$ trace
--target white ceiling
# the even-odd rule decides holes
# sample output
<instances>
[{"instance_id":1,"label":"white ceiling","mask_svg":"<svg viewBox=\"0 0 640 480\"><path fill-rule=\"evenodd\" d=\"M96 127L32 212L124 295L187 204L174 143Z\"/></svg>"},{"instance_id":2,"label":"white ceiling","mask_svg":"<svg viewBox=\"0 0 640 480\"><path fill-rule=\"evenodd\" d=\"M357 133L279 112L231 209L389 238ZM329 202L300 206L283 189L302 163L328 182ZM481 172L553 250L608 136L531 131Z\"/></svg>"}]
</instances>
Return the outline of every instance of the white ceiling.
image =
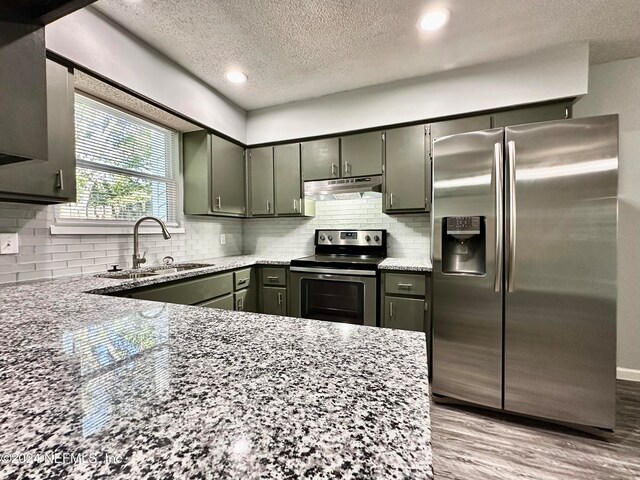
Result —
<instances>
[{"instance_id":1,"label":"white ceiling","mask_svg":"<svg viewBox=\"0 0 640 480\"><path fill-rule=\"evenodd\" d=\"M245 109L250 110L362 87L525 54L533 51L568 43L590 41L592 64L640 56L640 0L100 0L95 4L96 8L188 70ZM451 21L443 31L429 33L417 31L416 24L421 12L432 6L445 6L451 10ZM224 78L224 71L232 67L241 69L250 77L246 85L231 85Z\"/></svg>"}]
</instances>

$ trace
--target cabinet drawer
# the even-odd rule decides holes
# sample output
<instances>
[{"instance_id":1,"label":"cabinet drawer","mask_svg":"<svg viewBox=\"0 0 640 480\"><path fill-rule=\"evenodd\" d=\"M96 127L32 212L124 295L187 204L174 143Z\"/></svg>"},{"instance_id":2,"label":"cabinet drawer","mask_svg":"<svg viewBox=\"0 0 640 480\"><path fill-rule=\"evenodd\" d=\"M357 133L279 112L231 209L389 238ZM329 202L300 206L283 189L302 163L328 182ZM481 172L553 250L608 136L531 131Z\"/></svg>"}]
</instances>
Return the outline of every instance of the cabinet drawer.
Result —
<instances>
[{"instance_id":1,"label":"cabinet drawer","mask_svg":"<svg viewBox=\"0 0 640 480\"><path fill-rule=\"evenodd\" d=\"M251 280L251 268L244 269L234 272L234 289L239 290L244 289L249 287Z\"/></svg>"},{"instance_id":2,"label":"cabinet drawer","mask_svg":"<svg viewBox=\"0 0 640 480\"><path fill-rule=\"evenodd\" d=\"M425 275L400 273L387 273L385 277L385 293L391 294L425 296L426 292L425 281Z\"/></svg>"},{"instance_id":3,"label":"cabinet drawer","mask_svg":"<svg viewBox=\"0 0 640 480\"><path fill-rule=\"evenodd\" d=\"M263 268L262 273L262 279L263 285L268 286L286 286L286 268Z\"/></svg>"},{"instance_id":4,"label":"cabinet drawer","mask_svg":"<svg viewBox=\"0 0 640 480\"><path fill-rule=\"evenodd\" d=\"M193 280L185 281L175 284L139 292L135 292L131 295L134 298L171 303L193 305L233 292L233 273L227 273Z\"/></svg>"},{"instance_id":5,"label":"cabinet drawer","mask_svg":"<svg viewBox=\"0 0 640 480\"><path fill-rule=\"evenodd\" d=\"M404 298L394 297L385 297L384 306L384 327L389 328L417 331L425 331L425 301L421 299Z\"/></svg>"},{"instance_id":6,"label":"cabinet drawer","mask_svg":"<svg viewBox=\"0 0 640 480\"><path fill-rule=\"evenodd\" d=\"M211 300L205 302L197 305L201 307L211 308L215 308L229 310L234 310L234 294L229 294L224 296Z\"/></svg>"}]
</instances>

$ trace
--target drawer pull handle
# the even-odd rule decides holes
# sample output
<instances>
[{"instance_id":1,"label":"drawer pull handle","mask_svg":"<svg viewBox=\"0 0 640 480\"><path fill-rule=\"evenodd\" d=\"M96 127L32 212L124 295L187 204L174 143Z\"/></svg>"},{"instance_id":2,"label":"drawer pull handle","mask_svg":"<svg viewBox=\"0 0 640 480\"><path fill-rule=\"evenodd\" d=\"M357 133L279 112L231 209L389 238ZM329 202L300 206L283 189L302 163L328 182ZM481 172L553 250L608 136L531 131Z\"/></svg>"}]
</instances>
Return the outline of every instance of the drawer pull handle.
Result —
<instances>
[{"instance_id":1,"label":"drawer pull handle","mask_svg":"<svg viewBox=\"0 0 640 480\"><path fill-rule=\"evenodd\" d=\"M267 280L271 281L278 280L279 277L277 276L267 276Z\"/></svg>"},{"instance_id":2,"label":"drawer pull handle","mask_svg":"<svg viewBox=\"0 0 640 480\"><path fill-rule=\"evenodd\" d=\"M393 317L393 302L390 302L389 305L389 312L390 318Z\"/></svg>"},{"instance_id":3,"label":"drawer pull handle","mask_svg":"<svg viewBox=\"0 0 640 480\"><path fill-rule=\"evenodd\" d=\"M413 284L407 283L398 283L397 286L400 289L411 289L413 288Z\"/></svg>"},{"instance_id":4,"label":"drawer pull handle","mask_svg":"<svg viewBox=\"0 0 640 480\"><path fill-rule=\"evenodd\" d=\"M242 285L247 283L250 280L245 278L246 279L241 279L238 281L238 285Z\"/></svg>"},{"instance_id":5,"label":"drawer pull handle","mask_svg":"<svg viewBox=\"0 0 640 480\"><path fill-rule=\"evenodd\" d=\"M282 293L280 292L278 292L278 305L281 306L282 304Z\"/></svg>"},{"instance_id":6,"label":"drawer pull handle","mask_svg":"<svg viewBox=\"0 0 640 480\"><path fill-rule=\"evenodd\" d=\"M238 311L243 311L243 299L241 298L239 299L238 300Z\"/></svg>"}]
</instances>

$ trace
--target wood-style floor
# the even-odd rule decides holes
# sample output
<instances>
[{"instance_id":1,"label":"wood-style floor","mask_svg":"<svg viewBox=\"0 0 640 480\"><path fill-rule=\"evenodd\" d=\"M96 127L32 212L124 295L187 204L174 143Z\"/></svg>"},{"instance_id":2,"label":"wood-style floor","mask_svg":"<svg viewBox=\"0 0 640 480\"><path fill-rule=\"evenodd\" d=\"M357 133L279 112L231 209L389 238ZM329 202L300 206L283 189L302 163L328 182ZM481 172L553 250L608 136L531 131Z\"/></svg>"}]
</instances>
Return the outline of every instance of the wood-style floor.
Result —
<instances>
[{"instance_id":1,"label":"wood-style floor","mask_svg":"<svg viewBox=\"0 0 640 480\"><path fill-rule=\"evenodd\" d=\"M473 408L432 403L431 417L435 478L440 479L484 480L489 479L584 480L613 480L640 479L640 382L617 381L617 400L616 431L608 439L601 439L563 427L494 412Z\"/></svg>"}]
</instances>

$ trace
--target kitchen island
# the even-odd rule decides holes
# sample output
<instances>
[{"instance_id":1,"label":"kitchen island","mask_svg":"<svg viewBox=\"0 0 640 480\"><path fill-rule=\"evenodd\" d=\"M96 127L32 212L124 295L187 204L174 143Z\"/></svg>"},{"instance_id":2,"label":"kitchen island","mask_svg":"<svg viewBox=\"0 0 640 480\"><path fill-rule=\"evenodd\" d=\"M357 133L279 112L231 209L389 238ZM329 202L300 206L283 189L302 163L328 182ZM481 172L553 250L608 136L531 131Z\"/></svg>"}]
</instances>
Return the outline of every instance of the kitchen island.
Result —
<instances>
[{"instance_id":1,"label":"kitchen island","mask_svg":"<svg viewBox=\"0 0 640 480\"><path fill-rule=\"evenodd\" d=\"M83 276L0 287L0 398L2 421L0 444L2 476L53 478L271 478L433 478L425 337L421 333L136 300L84 293L120 289L133 282Z\"/></svg>"}]
</instances>

